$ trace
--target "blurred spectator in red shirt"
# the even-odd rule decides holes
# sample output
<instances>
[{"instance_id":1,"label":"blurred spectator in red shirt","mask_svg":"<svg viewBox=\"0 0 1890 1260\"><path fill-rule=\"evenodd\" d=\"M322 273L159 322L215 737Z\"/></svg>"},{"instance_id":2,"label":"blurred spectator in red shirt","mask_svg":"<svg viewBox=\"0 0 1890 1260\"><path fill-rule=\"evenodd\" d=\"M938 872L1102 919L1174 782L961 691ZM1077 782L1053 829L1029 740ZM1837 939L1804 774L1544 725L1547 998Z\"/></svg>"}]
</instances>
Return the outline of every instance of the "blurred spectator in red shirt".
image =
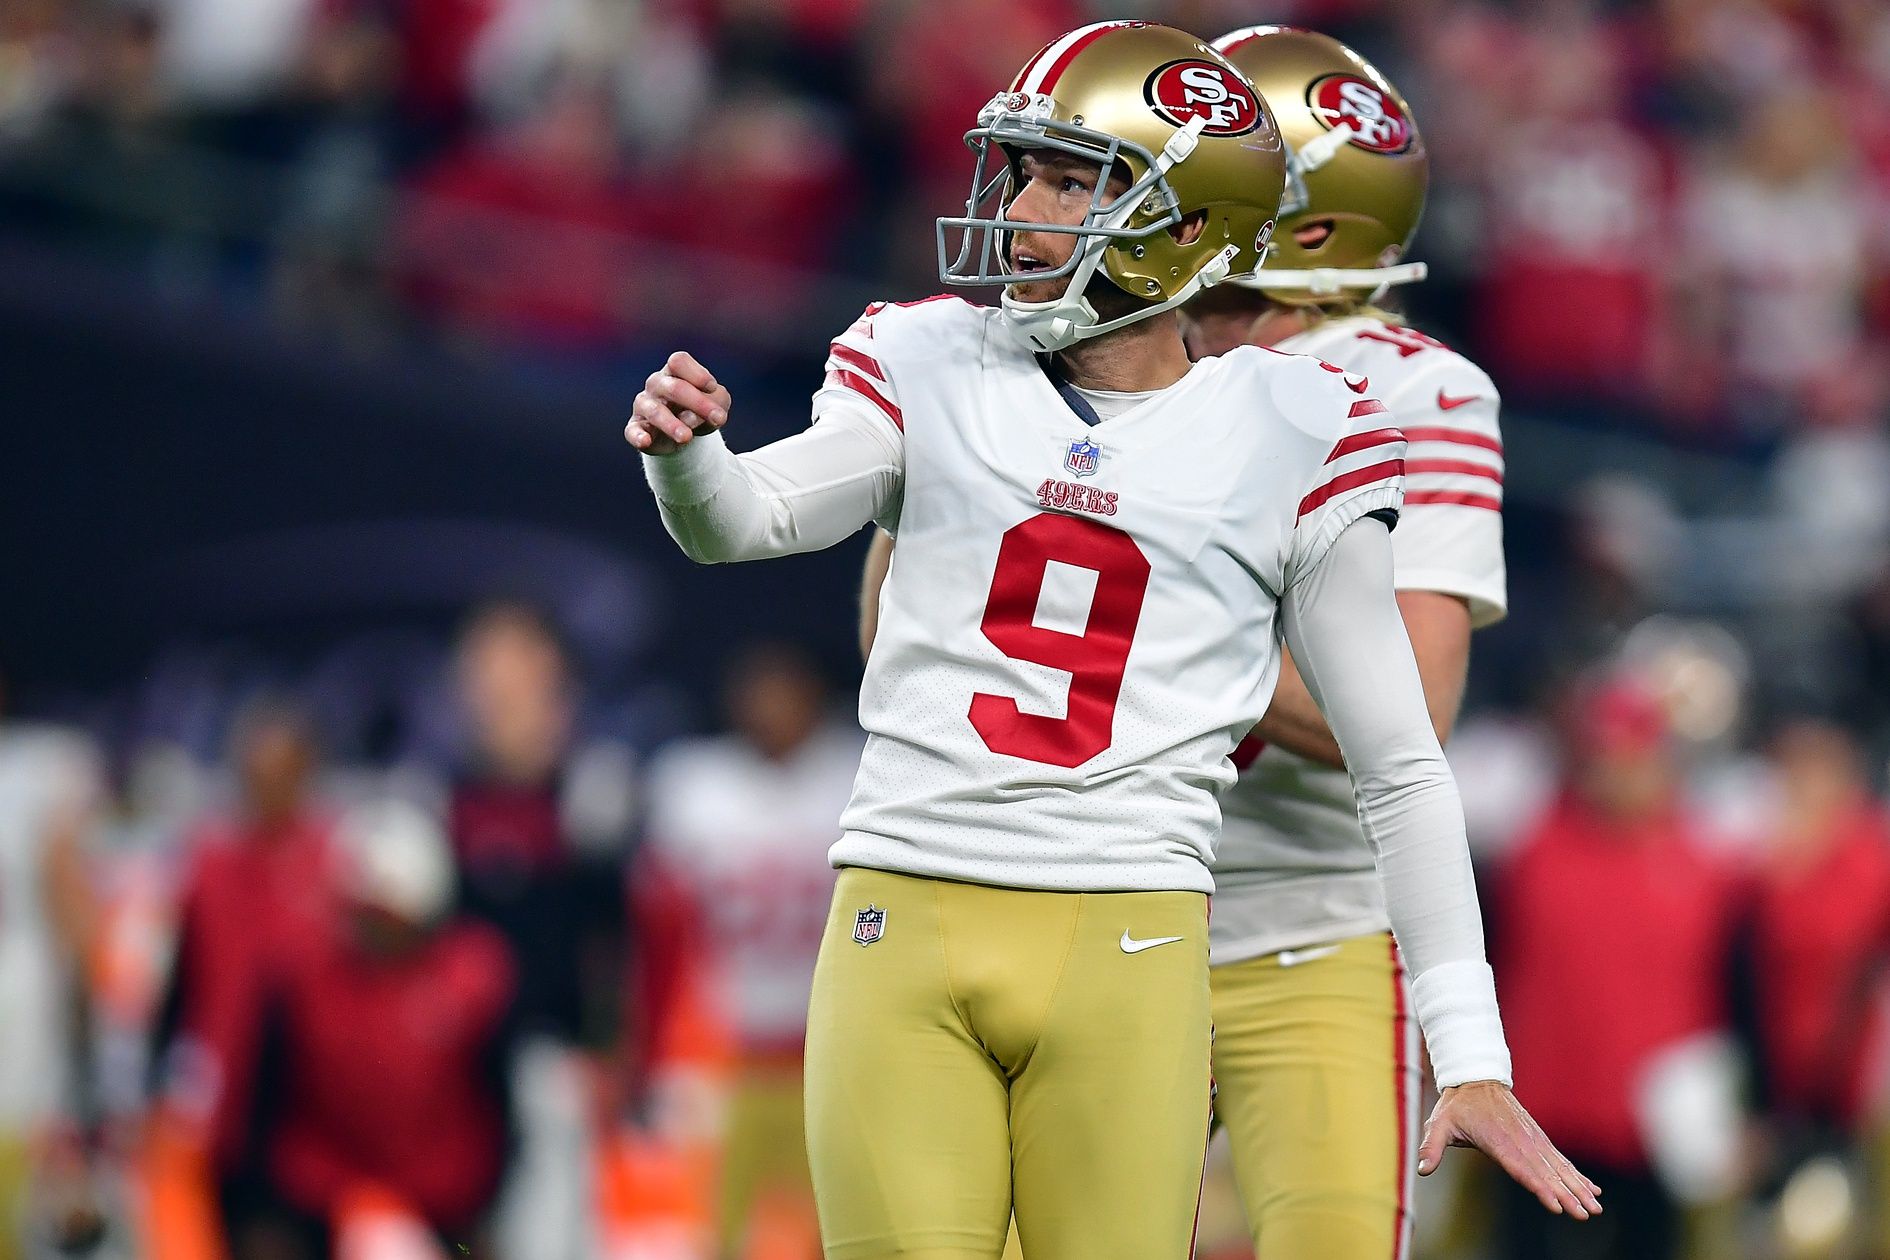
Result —
<instances>
[{"instance_id":1,"label":"blurred spectator in red shirt","mask_svg":"<svg viewBox=\"0 0 1890 1260\"><path fill-rule=\"evenodd\" d=\"M449 915L453 882L451 854L437 823L414 805L384 800L352 810L338 830L346 856L340 882L346 927L289 971L280 997L282 1110L268 1143L271 1184L288 1210L282 1241L295 1240L270 1260L322 1260L354 1230L387 1229L390 1214L437 1234L446 1254L489 1256L486 1220L504 1169L509 1130L505 1075L506 1030L518 980L502 938L488 926Z\"/></svg>"},{"instance_id":2,"label":"blurred spectator in red shirt","mask_svg":"<svg viewBox=\"0 0 1890 1260\"><path fill-rule=\"evenodd\" d=\"M399 265L415 298L463 333L584 349L605 347L622 332L638 251L629 236L655 225L654 194L640 195L622 171L610 94L602 85L567 74L548 91L535 113L496 139L471 142L420 173L408 191L397 231Z\"/></svg>"},{"instance_id":3,"label":"blurred spectator in red shirt","mask_svg":"<svg viewBox=\"0 0 1890 1260\"><path fill-rule=\"evenodd\" d=\"M983 106L1006 87L1035 52L1085 20L1077 6L1057 0L1044 4L1016 4L1003 0L954 0L903 7L875 36L874 45L883 51L874 60L862 125L875 159L875 194L891 236L883 244L893 254L893 272L922 285L938 283L932 222L939 215L963 214L974 164L963 140Z\"/></svg>"},{"instance_id":4,"label":"blurred spectator in red shirt","mask_svg":"<svg viewBox=\"0 0 1890 1260\"><path fill-rule=\"evenodd\" d=\"M244 1235L267 1192L259 1174L263 1122L258 1076L267 1003L300 952L317 947L333 926L331 826L310 800L310 782L317 755L313 734L297 710L263 702L240 716L230 751L237 775L238 799L226 815L207 818L196 830L182 887L179 934L171 991L157 1033L159 1085L167 1109L194 1122L206 1145L234 1252L244 1254Z\"/></svg>"},{"instance_id":5,"label":"blurred spectator in red shirt","mask_svg":"<svg viewBox=\"0 0 1890 1260\"><path fill-rule=\"evenodd\" d=\"M464 120L471 102L473 63L482 42L505 6L505 0L407 0L399 5L402 81L408 112L424 125L447 131Z\"/></svg>"},{"instance_id":6,"label":"blurred spectator in red shirt","mask_svg":"<svg viewBox=\"0 0 1890 1260\"><path fill-rule=\"evenodd\" d=\"M629 933L628 817L593 817L583 798L597 787L573 745L578 691L562 641L545 613L523 602L496 602L474 612L460 638L455 669L469 745L450 794L449 831L459 870L462 907L503 934L518 966L520 1051L513 1076L521 1117L521 1180L510 1189L500 1249L552 1259L590 1254L589 1163L600 1125L617 1119L641 1084L650 1031L662 1018L649 1007L671 991L650 965L670 958L661 941L648 942Z\"/></svg>"},{"instance_id":7,"label":"blurred spectator in red shirt","mask_svg":"<svg viewBox=\"0 0 1890 1260\"><path fill-rule=\"evenodd\" d=\"M841 139L841 124L808 102L759 84L725 93L700 121L678 164L662 175L663 199L670 211L662 235L680 251L646 249L650 266L639 269L635 302L647 322L732 322L751 329L795 330L833 262L851 215L854 188Z\"/></svg>"},{"instance_id":8,"label":"blurred spectator in red shirt","mask_svg":"<svg viewBox=\"0 0 1890 1260\"><path fill-rule=\"evenodd\" d=\"M1676 1206L1651 1171L1637 1100L1643 1076L1663 1050L1720 1025L1729 884L1692 843L1691 826L1675 799L1676 766L1666 716L1652 697L1631 684L1613 683L1579 699L1572 724L1569 777L1563 794L1520 846L1497 887L1495 956L1519 1093L1557 1143L1607 1190L1606 1214L1584 1224L1548 1214L1527 1194L1505 1200L1506 1256L1669 1257L1678 1245Z\"/></svg>"},{"instance_id":9,"label":"blurred spectator in red shirt","mask_svg":"<svg viewBox=\"0 0 1890 1260\"><path fill-rule=\"evenodd\" d=\"M1510 100L1493 101L1502 124L1489 132L1476 337L1507 394L1520 400L1629 399L1645 393L1665 329L1659 265L1669 245L1666 180L1660 153L1624 122L1624 58L1602 29L1580 26L1539 32L1526 54L1536 71Z\"/></svg>"},{"instance_id":10,"label":"blurred spectator in red shirt","mask_svg":"<svg viewBox=\"0 0 1890 1260\"><path fill-rule=\"evenodd\" d=\"M1883 1047L1881 971L1890 953L1890 818L1867 790L1859 747L1847 730L1821 721L1801 719L1784 726L1769 750L1780 794L1780 810L1744 907L1741 956L1750 991L1751 1043L1761 1108L1777 1123L1789 1159L1799 1143L1844 1141L1855 1134L1872 1098L1868 1072Z\"/></svg>"}]
</instances>

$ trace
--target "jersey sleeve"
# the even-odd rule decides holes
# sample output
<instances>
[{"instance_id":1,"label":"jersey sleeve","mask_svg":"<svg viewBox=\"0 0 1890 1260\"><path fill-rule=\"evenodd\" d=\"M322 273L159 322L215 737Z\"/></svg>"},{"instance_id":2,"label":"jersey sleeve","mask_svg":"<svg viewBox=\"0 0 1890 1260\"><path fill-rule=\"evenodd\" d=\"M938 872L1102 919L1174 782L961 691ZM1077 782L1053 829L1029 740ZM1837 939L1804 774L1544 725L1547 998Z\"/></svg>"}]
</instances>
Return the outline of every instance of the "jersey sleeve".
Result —
<instances>
[{"instance_id":1,"label":"jersey sleeve","mask_svg":"<svg viewBox=\"0 0 1890 1260\"><path fill-rule=\"evenodd\" d=\"M890 426L893 439L904 448L904 415L891 362L897 357L900 339L899 315L904 308L885 302L874 302L851 325L830 343L822 384L813 397L813 413L817 422L828 416L841 415L880 428ZM897 496L875 520L889 535L897 536L900 501Z\"/></svg>"},{"instance_id":2,"label":"jersey sleeve","mask_svg":"<svg viewBox=\"0 0 1890 1260\"><path fill-rule=\"evenodd\" d=\"M1407 442L1403 515L1393 539L1397 589L1434 591L1463 598L1469 605L1473 626L1480 628L1500 620L1507 611L1507 593L1502 520L1504 457L1498 419L1500 399L1488 376L1459 356L1441 371L1427 372L1390 398L1394 413Z\"/></svg>"},{"instance_id":3,"label":"jersey sleeve","mask_svg":"<svg viewBox=\"0 0 1890 1260\"><path fill-rule=\"evenodd\" d=\"M1484 945L1476 887L1456 784L1436 739L1420 678L1393 595L1389 538L1369 521L1344 532L1319 565L1288 591L1283 602L1283 633L1301 675L1340 744L1351 777L1361 829L1375 856L1395 937L1413 977L1413 1004L1428 1042L1439 1087L1486 1079L1510 1082L1510 1062Z\"/></svg>"},{"instance_id":4,"label":"jersey sleeve","mask_svg":"<svg viewBox=\"0 0 1890 1260\"><path fill-rule=\"evenodd\" d=\"M670 455L642 457L665 527L687 555L701 563L722 563L820 550L851 535L870 521L895 530L903 492L905 442L895 391L879 360L858 348L876 346L876 319L881 307L872 307L830 348L827 381L814 396L814 423L805 431L738 457L727 449L721 431L705 433ZM855 369L869 367L880 375L870 377Z\"/></svg>"},{"instance_id":5,"label":"jersey sleeve","mask_svg":"<svg viewBox=\"0 0 1890 1260\"><path fill-rule=\"evenodd\" d=\"M1367 515L1382 514L1395 526L1404 498L1405 439L1385 404L1365 393L1369 381L1313 359L1319 371L1295 371L1296 398L1277 398L1308 434L1323 438L1311 449L1322 456L1302 481L1302 494L1297 504L1287 565L1288 585L1313 570L1346 527Z\"/></svg>"},{"instance_id":6,"label":"jersey sleeve","mask_svg":"<svg viewBox=\"0 0 1890 1260\"><path fill-rule=\"evenodd\" d=\"M870 304L861 316L830 344L823 383L814 398L814 413L817 417L837 409L849 410L887 424L903 435L904 421L895 376L888 363L897 356L897 309L883 302Z\"/></svg>"}]
</instances>

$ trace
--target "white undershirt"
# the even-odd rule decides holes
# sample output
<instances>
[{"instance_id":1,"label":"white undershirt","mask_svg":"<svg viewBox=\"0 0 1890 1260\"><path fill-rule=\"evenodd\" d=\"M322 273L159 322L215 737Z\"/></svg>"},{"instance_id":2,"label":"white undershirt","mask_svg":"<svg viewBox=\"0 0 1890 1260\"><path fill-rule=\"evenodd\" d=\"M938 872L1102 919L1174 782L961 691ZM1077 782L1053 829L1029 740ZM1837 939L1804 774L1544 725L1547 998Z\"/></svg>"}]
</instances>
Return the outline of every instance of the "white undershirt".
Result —
<instances>
[{"instance_id":1,"label":"white undershirt","mask_svg":"<svg viewBox=\"0 0 1890 1260\"><path fill-rule=\"evenodd\" d=\"M1163 392L1159 389L1154 390L1127 392L1090 389L1071 384L1071 388L1090 404L1100 422L1111 420Z\"/></svg>"}]
</instances>

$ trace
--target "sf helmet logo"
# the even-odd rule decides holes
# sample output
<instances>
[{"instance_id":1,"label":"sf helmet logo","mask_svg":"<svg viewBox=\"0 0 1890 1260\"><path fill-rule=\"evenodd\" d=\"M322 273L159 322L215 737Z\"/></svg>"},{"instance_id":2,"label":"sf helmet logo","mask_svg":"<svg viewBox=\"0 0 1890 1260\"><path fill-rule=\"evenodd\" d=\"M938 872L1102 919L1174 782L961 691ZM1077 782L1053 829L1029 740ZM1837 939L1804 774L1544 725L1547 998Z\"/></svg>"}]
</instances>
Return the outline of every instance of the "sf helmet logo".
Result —
<instances>
[{"instance_id":1,"label":"sf helmet logo","mask_svg":"<svg viewBox=\"0 0 1890 1260\"><path fill-rule=\"evenodd\" d=\"M1371 82L1356 75L1336 74L1319 79L1308 89L1308 102L1314 116L1328 129L1336 128L1342 122L1348 124L1352 134L1349 144L1368 151L1385 154L1403 153L1411 147L1414 137L1412 125L1396 101Z\"/></svg>"},{"instance_id":2,"label":"sf helmet logo","mask_svg":"<svg viewBox=\"0 0 1890 1260\"><path fill-rule=\"evenodd\" d=\"M1205 60L1184 60L1169 63L1152 73L1145 84L1145 100L1159 116L1179 127L1199 117L1207 118L1203 134L1213 136L1239 136L1255 130L1262 118L1262 107L1251 88L1227 67Z\"/></svg>"}]
</instances>

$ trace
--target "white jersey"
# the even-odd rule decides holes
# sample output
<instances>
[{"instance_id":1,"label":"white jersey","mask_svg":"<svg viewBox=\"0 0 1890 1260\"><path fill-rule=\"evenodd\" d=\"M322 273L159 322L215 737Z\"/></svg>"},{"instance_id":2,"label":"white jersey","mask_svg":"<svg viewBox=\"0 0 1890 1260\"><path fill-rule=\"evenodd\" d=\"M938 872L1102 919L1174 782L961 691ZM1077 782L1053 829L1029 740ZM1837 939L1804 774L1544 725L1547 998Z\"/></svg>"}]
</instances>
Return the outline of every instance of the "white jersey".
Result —
<instances>
[{"instance_id":1,"label":"white jersey","mask_svg":"<svg viewBox=\"0 0 1890 1260\"><path fill-rule=\"evenodd\" d=\"M748 1050L799 1050L813 971L832 891L833 873L826 857L850 791L861 745L857 731L829 728L816 734L784 760L770 760L744 741L731 737L684 741L670 747L653 762L648 778L650 842L665 871L680 878L698 906L723 1010Z\"/></svg>"},{"instance_id":2,"label":"white jersey","mask_svg":"<svg viewBox=\"0 0 1890 1260\"><path fill-rule=\"evenodd\" d=\"M95 773L90 751L83 739L54 727L0 726L0 1138L28 1135L71 1103L66 1001L70 962L56 937L46 900L47 872L45 861L51 828L60 812L86 802Z\"/></svg>"},{"instance_id":3,"label":"white jersey","mask_svg":"<svg viewBox=\"0 0 1890 1260\"><path fill-rule=\"evenodd\" d=\"M1333 320L1280 343L1278 349L1315 356L1368 379L1370 392L1384 402L1408 443L1404 511L1392 540L1397 588L1452 594L1466 599L1476 628L1502 618L1507 601L1501 515L1503 456L1498 424L1499 396L1486 374L1469 360L1421 333L1367 316ZM1269 746L1247 765L1222 801L1225 824L1215 871L1217 892L1211 932L1213 960L1217 965L1389 928L1384 892L1361 828L1348 774Z\"/></svg>"},{"instance_id":4,"label":"white jersey","mask_svg":"<svg viewBox=\"0 0 1890 1260\"><path fill-rule=\"evenodd\" d=\"M1315 566L1345 527L1369 513L1398 510L1404 442L1362 381L1312 359L1249 347L1196 364L1184 379L1115 417L1090 425L992 311L949 298L873 307L835 343L815 412L868 410L903 443L903 478L879 519L898 538L860 699L868 740L833 862L948 879L1047 890L1211 890L1208 866L1221 825L1216 795L1235 778L1229 754L1265 711L1279 670L1280 597Z\"/></svg>"}]
</instances>

